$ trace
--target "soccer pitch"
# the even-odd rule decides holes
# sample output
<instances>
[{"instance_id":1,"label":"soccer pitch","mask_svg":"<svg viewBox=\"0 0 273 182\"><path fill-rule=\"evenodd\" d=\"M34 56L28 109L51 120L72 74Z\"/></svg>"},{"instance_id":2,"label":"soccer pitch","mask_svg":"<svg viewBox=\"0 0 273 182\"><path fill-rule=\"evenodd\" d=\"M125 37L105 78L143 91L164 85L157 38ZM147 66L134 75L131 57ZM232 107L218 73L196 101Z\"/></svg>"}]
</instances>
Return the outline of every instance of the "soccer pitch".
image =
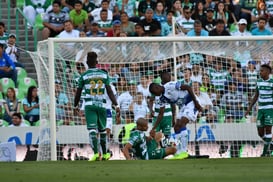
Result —
<instances>
[{"instance_id":1,"label":"soccer pitch","mask_svg":"<svg viewBox=\"0 0 273 182\"><path fill-rule=\"evenodd\" d=\"M85 161L69 161L47 162L22 162L0 163L0 171L1 181L16 182L46 182L50 181L65 182L97 181L126 182L138 182L145 181L149 182L153 181L158 182L173 182L177 181L182 182L251 182L273 182L273 158L233 158L231 159L196 159L174 160L158 160L144 161L138 160L132 161L116 160L91 162Z\"/></svg>"}]
</instances>

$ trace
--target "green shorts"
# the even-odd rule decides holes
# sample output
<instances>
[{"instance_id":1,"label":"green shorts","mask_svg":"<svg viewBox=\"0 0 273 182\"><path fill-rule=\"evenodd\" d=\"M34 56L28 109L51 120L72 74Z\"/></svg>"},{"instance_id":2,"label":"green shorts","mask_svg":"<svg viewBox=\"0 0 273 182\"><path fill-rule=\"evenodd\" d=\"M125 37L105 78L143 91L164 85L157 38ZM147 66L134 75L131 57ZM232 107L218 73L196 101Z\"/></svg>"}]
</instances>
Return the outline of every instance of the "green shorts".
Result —
<instances>
[{"instance_id":1,"label":"green shorts","mask_svg":"<svg viewBox=\"0 0 273 182\"><path fill-rule=\"evenodd\" d=\"M156 129L156 132L162 131L162 132L166 137L166 135L170 135L171 134L172 124L172 116L164 116L159 124ZM153 125L155 124L157 117L154 117L153 121Z\"/></svg>"},{"instance_id":2,"label":"green shorts","mask_svg":"<svg viewBox=\"0 0 273 182\"><path fill-rule=\"evenodd\" d=\"M166 153L165 148L158 148L153 150L148 152L149 155L149 159L153 160L154 159L163 159L166 155Z\"/></svg>"},{"instance_id":3,"label":"green shorts","mask_svg":"<svg viewBox=\"0 0 273 182\"><path fill-rule=\"evenodd\" d=\"M257 121L257 127L272 126L273 124L273 109L260 109L258 110Z\"/></svg>"},{"instance_id":4,"label":"green shorts","mask_svg":"<svg viewBox=\"0 0 273 182\"><path fill-rule=\"evenodd\" d=\"M93 129L98 129L98 131L104 131L106 127L106 122L107 116L106 109L100 107L87 105L86 107L85 105L85 113L87 128L88 130Z\"/></svg>"}]
</instances>

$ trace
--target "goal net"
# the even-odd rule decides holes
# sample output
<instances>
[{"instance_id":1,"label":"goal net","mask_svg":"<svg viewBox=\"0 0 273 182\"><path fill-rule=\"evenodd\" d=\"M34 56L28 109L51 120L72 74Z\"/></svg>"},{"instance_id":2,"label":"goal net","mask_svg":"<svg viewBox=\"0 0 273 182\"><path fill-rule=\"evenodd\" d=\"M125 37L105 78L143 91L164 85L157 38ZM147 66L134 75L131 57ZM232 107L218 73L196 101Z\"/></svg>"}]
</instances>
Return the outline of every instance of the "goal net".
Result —
<instances>
[{"instance_id":1,"label":"goal net","mask_svg":"<svg viewBox=\"0 0 273 182\"><path fill-rule=\"evenodd\" d=\"M98 55L98 67L106 70L117 93L118 101L121 107L121 118L117 119L113 110L111 134L109 145L113 155L111 159L124 159L123 155L119 148L120 141L118 137L121 127L130 122L135 122L140 116L149 119L150 130L155 118L151 116L147 103L151 97L148 88L150 83L155 82L160 83L160 73L166 71L172 74L172 81L179 81L190 85L199 99L204 111L200 113L196 122L192 122L187 125L189 132L189 140L188 153L195 156L209 155L210 158L245 157L256 157L261 155L263 143L257 134L256 123L257 105L254 106L249 116L244 117L244 113L251 100L255 91L255 86L259 73L260 65L265 63L271 65L273 46L271 37L202 37L153 37L131 38L93 38L63 39L53 38L38 43L37 52L31 54L37 70L38 77L41 117L40 124L38 160L54 160L58 159L79 160L91 158L93 154L88 141L88 133L85 124L84 112L75 116L72 109L78 76L86 69L86 52L95 51Z\"/></svg>"}]
</instances>

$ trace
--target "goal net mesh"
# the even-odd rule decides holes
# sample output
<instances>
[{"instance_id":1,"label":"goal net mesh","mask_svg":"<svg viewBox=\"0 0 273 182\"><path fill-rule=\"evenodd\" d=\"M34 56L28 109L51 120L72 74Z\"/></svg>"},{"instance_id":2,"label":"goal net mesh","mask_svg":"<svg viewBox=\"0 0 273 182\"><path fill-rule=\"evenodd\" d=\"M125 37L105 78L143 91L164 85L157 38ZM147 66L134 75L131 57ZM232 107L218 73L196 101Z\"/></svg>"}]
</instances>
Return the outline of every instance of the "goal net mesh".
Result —
<instances>
[{"instance_id":1,"label":"goal net mesh","mask_svg":"<svg viewBox=\"0 0 273 182\"><path fill-rule=\"evenodd\" d=\"M189 136L189 144L188 151L190 155L208 155L212 158L229 157L253 157L260 156L263 144L257 133L255 124L257 111L256 104L249 116L244 117L244 113L251 100L255 91L255 84L259 75L260 64L271 64L272 56L272 42L263 40L217 40L192 41L188 39L178 38L173 41L166 39L144 38L139 39L121 38L125 40L97 39L80 39L68 41L60 39L53 41L54 59L54 77L55 91L49 90L49 73L49 62L48 41L39 42L37 52L31 53L38 75L41 119L40 118L39 147L38 160L50 160L51 134L55 132L57 139L57 159L81 160L92 157L93 153L89 146L88 135L83 114L73 115L73 104L78 75L86 69L86 52L95 51L98 55L98 67L107 70L117 93L117 97L121 108L121 119L117 121L113 110L113 124L110 142L110 149L113 154L112 159L124 159L123 155L119 148L118 134L121 127L128 122L135 122L137 118L144 117L148 119L151 127L154 118L150 115L147 103L151 96L148 89L149 84L153 82L160 83L160 73L166 71L172 73L172 81L179 81L190 85L199 99L204 110L199 116L197 121L188 124ZM51 108L50 108L49 92L54 92L56 100L56 121L50 121ZM50 130L51 122L56 122L57 127L55 131ZM126 97L126 91L130 96Z\"/></svg>"}]
</instances>

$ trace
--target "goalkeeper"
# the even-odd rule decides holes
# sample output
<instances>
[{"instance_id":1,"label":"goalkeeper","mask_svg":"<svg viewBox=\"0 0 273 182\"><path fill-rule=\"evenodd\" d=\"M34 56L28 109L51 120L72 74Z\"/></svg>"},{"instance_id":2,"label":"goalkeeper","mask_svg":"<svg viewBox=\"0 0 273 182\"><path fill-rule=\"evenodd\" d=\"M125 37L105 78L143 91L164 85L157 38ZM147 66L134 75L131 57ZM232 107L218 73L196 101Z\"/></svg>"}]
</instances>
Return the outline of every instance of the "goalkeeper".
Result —
<instances>
[{"instance_id":1,"label":"goalkeeper","mask_svg":"<svg viewBox=\"0 0 273 182\"><path fill-rule=\"evenodd\" d=\"M108 73L95 67L98 63L97 58L97 54L94 52L89 52L87 55L87 60L88 70L81 75L78 81L78 86L74 100L74 113L78 113L79 109L78 106L80 99L82 91L83 90L85 91L84 104L85 115L87 126L89 133L89 140L91 147L93 150L94 154L90 161L100 160L99 149L100 149L99 144L100 144L102 151L102 160L109 160L110 155L107 151L107 145L106 122L107 115L106 110L106 98L104 93L106 92L111 100L116 110L117 114L119 114L119 107L117 103L116 99L110 86L110 81Z\"/></svg>"}]
</instances>

